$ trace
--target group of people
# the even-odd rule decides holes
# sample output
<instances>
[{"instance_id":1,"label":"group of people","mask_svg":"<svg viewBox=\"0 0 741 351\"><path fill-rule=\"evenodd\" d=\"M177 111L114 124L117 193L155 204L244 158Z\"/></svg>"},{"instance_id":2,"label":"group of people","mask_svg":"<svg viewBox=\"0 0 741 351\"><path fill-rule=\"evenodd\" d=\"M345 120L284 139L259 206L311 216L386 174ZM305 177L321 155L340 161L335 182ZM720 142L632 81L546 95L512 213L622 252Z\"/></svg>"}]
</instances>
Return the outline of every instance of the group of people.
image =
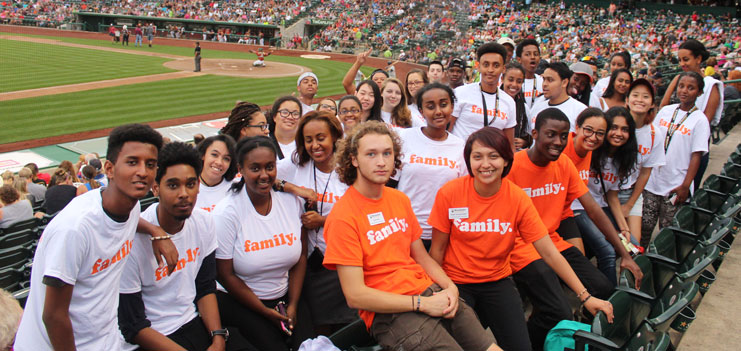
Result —
<instances>
[{"instance_id":1,"label":"group of people","mask_svg":"<svg viewBox=\"0 0 741 351\"><path fill-rule=\"evenodd\" d=\"M144 125L125 125L112 130L101 172L106 184L75 194L47 225L34 255L31 290L15 342L15 350L63 349L252 350L295 350L307 339L329 334L361 318L376 341L387 349L504 350L541 350L549 329L575 314L561 283L573 292L587 317L601 311L612 321L612 306L606 301L617 283L618 268L630 270L639 285L643 274L631 257L647 246L656 225L666 226L699 183L707 157L711 123L721 117L725 86L702 71L709 53L699 40L685 39L678 48L680 72L659 97L651 80L632 76L630 55L616 50L608 61L609 77L597 80L598 63L586 59L569 65L560 61L542 62L541 45L534 39L482 43L475 51L479 82L465 84L465 58L431 62L426 69L412 69L400 80L381 68L355 85L354 80L368 53L361 54L342 82L348 94L337 100L315 98L321 77L307 71L296 80L296 94L277 98L268 112L248 101L237 102L220 134L201 139L194 147L180 142L165 143L158 133ZM94 168L92 158L81 170L59 167L56 184L74 184L70 176ZM160 201L141 212L137 201L151 192ZM527 317L523 311L523 297L534 307Z\"/></svg>"}]
</instances>

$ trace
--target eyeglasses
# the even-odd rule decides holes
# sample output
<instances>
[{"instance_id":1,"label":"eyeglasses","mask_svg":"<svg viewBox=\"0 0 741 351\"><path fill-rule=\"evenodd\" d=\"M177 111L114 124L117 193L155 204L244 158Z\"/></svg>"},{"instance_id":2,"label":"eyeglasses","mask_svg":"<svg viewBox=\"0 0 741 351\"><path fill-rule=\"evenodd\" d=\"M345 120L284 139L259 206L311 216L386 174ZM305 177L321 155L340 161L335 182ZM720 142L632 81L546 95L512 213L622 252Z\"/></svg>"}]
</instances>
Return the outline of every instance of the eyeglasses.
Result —
<instances>
[{"instance_id":1,"label":"eyeglasses","mask_svg":"<svg viewBox=\"0 0 741 351\"><path fill-rule=\"evenodd\" d=\"M328 109L334 111L338 110L334 106L326 104L320 104L319 107L320 108Z\"/></svg>"},{"instance_id":2,"label":"eyeglasses","mask_svg":"<svg viewBox=\"0 0 741 351\"><path fill-rule=\"evenodd\" d=\"M348 109L350 110L344 109L340 110L339 113L340 115L357 114L361 112L361 110L354 108L352 109Z\"/></svg>"},{"instance_id":3,"label":"eyeglasses","mask_svg":"<svg viewBox=\"0 0 741 351\"><path fill-rule=\"evenodd\" d=\"M286 109L281 109L283 110L278 110L278 113L280 117L287 118L291 117L291 119L298 119L301 115L299 111L290 111Z\"/></svg>"},{"instance_id":4,"label":"eyeglasses","mask_svg":"<svg viewBox=\"0 0 741 351\"><path fill-rule=\"evenodd\" d=\"M243 127L249 127L258 128L263 131L268 129L269 127L269 125L267 124L261 124L257 125L246 125Z\"/></svg>"},{"instance_id":5,"label":"eyeglasses","mask_svg":"<svg viewBox=\"0 0 741 351\"><path fill-rule=\"evenodd\" d=\"M423 86L425 84L423 80L422 82L421 80L419 81L411 81L406 84L410 87Z\"/></svg>"},{"instance_id":6,"label":"eyeglasses","mask_svg":"<svg viewBox=\"0 0 741 351\"><path fill-rule=\"evenodd\" d=\"M590 137L594 135L596 135L598 139L600 139L604 138L605 134L606 134L605 131L596 131L593 129L589 127L582 127L584 137Z\"/></svg>"}]
</instances>

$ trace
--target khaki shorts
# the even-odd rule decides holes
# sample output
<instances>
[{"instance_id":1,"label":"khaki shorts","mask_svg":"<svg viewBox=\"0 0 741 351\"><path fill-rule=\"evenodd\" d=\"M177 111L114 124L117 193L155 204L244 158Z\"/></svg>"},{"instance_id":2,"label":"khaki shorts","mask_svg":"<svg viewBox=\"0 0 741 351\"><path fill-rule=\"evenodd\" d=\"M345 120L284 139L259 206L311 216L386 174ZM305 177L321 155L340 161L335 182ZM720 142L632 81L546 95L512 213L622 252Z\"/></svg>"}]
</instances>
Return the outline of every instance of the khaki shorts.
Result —
<instances>
[{"instance_id":1,"label":"khaki shorts","mask_svg":"<svg viewBox=\"0 0 741 351\"><path fill-rule=\"evenodd\" d=\"M420 312L409 312L390 314L376 314L370 329L370 333L385 350L401 351L446 350L464 350L468 351L487 350L494 342L494 336L489 332L484 330L474 311L460 298L457 312L453 319L436 318ZM433 284L423 292L421 296L429 296L438 291L442 290L437 284Z\"/></svg>"}]
</instances>

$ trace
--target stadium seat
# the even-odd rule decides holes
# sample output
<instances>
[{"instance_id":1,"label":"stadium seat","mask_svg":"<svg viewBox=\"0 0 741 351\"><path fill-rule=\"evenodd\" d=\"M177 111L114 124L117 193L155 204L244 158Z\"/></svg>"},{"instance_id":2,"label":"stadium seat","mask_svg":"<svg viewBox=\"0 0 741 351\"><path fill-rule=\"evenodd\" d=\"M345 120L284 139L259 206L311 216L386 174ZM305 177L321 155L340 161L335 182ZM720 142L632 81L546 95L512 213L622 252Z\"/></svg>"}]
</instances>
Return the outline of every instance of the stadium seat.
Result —
<instances>
[{"instance_id":1,"label":"stadium seat","mask_svg":"<svg viewBox=\"0 0 741 351\"><path fill-rule=\"evenodd\" d=\"M669 260L670 263L677 265L682 262L693 249L697 242L697 234L681 230L671 227L666 227L661 229L654 239L649 244L647 255L657 255Z\"/></svg>"},{"instance_id":2,"label":"stadium seat","mask_svg":"<svg viewBox=\"0 0 741 351\"><path fill-rule=\"evenodd\" d=\"M716 245L706 246L699 242L696 247L692 250L685 260L680 264L676 273L677 277L685 281L695 281L702 271L704 270L718 258L720 254L720 248Z\"/></svg>"},{"instance_id":3,"label":"stadium seat","mask_svg":"<svg viewBox=\"0 0 741 351\"><path fill-rule=\"evenodd\" d=\"M37 230L38 223L36 218L30 218L30 219L19 221L4 229L2 229L0 236L29 229Z\"/></svg>"},{"instance_id":4,"label":"stadium seat","mask_svg":"<svg viewBox=\"0 0 741 351\"><path fill-rule=\"evenodd\" d=\"M693 196L691 200L691 206L709 211L717 216L722 218L727 217L733 217L741 211L741 200L735 196L731 196L715 191L703 189L698 189Z\"/></svg>"},{"instance_id":5,"label":"stadium seat","mask_svg":"<svg viewBox=\"0 0 741 351\"><path fill-rule=\"evenodd\" d=\"M592 323L592 332L577 331L574 335L578 351L580 344L586 343L607 350L622 350L630 339L641 326L651 311L651 307L650 302L626 291L619 290L614 292L608 300L613 305L614 318L613 323L609 323L603 312L598 312Z\"/></svg>"},{"instance_id":6,"label":"stadium seat","mask_svg":"<svg viewBox=\"0 0 741 351\"><path fill-rule=\"evenodd\" d=\"M741 153L737 152L734 152L730 154L727 160L728 163L732 163L741 165Z\"/></svg>"},{"instance_id":7,"label":"stadium seat","mask_svg":"<svg viewBox=\"0 0 741 351\"><path fill-rule=\"evenodd\" d=\"M23 279L23 269L5 268L0 270L0 288L9 292L13 292L19 290L20 284Z\"/></svg>"},{"instance_id":8,"label":"stadium seat","mask_svg":"<svg viewBox=\"0 0 741 351\"><path fill-rule=\"evenodd\" d=\"M647 299L654 299L660 295L668 284L674 277L675 266L661 260L652 260L646 255L638 255L634 260L641 270L643 274L640 290L635 289L635 278L631 272L627 269L622 271L619 280L617 289L622 290L631 289L634 294L641 295Z\"/></svg>"},{"instance_id":9,"label":"stadium seat","mask_svg":"<svg viewBox=\"0 0 741 351\"><path fill-rule=\"evenodd\" d=\"M677 316L695 297L699 290L697 284L693 281L683 281L677 276L666 288L659 299L657 299L653 305L650 313L646 320L655 330L664 332L668 330L672 322Z\"/></svg>"},{"instance_id":10,"label":"stadium seat","mask_svg":"<svg viewBox=\"0 0 741 351\"><path fill-rule=\"evenodd\" d=\"M610 341L594 334L583 331L578 331L573 335L576 342L576 351L584 351L586 344L590 346L592 350L596 349L609 350L630 350L653 351L664 351L669 349L671 342L668 333L654 331L650 324L644 322L625 344L623 348L610 346Z\"/></svg>"},{"instance_id":11,"label":"stadium seat","mask_svg":"<svg viewBox=\"0 0 741 351\"><path fill-rule=\"evenodd\" d=\"M727 162L723 167L721 174L722 175L738 180L741 176L741 164L737 164L729 162Z\"/></svg>"},{"instance_id":12,"label":"stadium seat","mask_svg":"<svg viewBox=\"0 0 741 351\"><path fill-rule=\"evenodd\" d=\"M382 350L368 333L364 320L358 319L334 333L329 338L336 347L344 351L348 350L361 351L373 351Z\"/></svg>"},{"instance_id":13,"label":"stadium seat","mask_svg":"<svg viewBox=\"0 0 741 351\"><path fill-rule=\"evenodd\" d=\"M22 246L16 246L8 249L0 250L0 269L4 269L8 268L15 269L21 269L29 260L32 256L29 248Z\"/></svg>"},{"instance_id":14,"label":"stadium seat","mask_svg":"<svg viewBox=\"0 0 741 351\"><path fill-rule=\"evenodd\" d=\"M30 292L30 287L25 287L13 293L13 297L18 301L22 308L25 308L25 304L27 300L28 296Z\"/></svg>"},{"instance_id":15,"label":"stadium seat","mask_svg":"<svg viewBox=\"0 0 741 351\"><path fill-rule=\"evenodd\" d=\"M156 197L152 197L147 197L140 200L141 210L142 212L146 210L148 207L154 203L158 202L160 200Z\"/></svg>"},{"instance_id":16,"label":"stadium seat","mask_svg":"<svg viewBox=\"0 0 741 351\"><path fill-rule=\"evenodd\" d=\"M697 240L702 242L706 245L714 245L733 230L734 223L732 218L717 218L707 210L690 206L684 206L674 216L672 225L669 227L676 231L680 231L690 236L694 236ZM734 209L729 203L728 213L733 213Z\"/></svg>"},{"instance_id":17,"label":"stadium seat","mask_svg":"<svg viewBox=\"0 0 741 351\"><path fill-rule=\"evenodd\" d=\"M28 247L35 242L38 238L36 231L32 229L27 229L15 232L4 235L0 237L0 250L12 248L18 246Z\"/></svg>"}]
</instances>

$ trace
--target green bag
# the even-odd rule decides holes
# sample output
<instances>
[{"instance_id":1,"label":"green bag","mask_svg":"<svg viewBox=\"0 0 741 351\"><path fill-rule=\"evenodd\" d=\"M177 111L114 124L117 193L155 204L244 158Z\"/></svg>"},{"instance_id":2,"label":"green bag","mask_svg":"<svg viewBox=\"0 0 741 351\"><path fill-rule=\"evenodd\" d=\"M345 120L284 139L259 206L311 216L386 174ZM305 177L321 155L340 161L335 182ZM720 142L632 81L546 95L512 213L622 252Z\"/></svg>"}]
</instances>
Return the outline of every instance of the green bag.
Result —
<instances>
[{"instance_id":1,"label":"green bag","mask_svg":"<svg viewBox=\"0 0 741 351\"><path fill-rule=\"evenodd\" d=\"M544 351L571 351L575 350L575 342L573 338L574 333L578 330L582 330L591 332L591 325L569 320L563 320L548 332L544 346Z\"/></svg>"}]
</instances>

